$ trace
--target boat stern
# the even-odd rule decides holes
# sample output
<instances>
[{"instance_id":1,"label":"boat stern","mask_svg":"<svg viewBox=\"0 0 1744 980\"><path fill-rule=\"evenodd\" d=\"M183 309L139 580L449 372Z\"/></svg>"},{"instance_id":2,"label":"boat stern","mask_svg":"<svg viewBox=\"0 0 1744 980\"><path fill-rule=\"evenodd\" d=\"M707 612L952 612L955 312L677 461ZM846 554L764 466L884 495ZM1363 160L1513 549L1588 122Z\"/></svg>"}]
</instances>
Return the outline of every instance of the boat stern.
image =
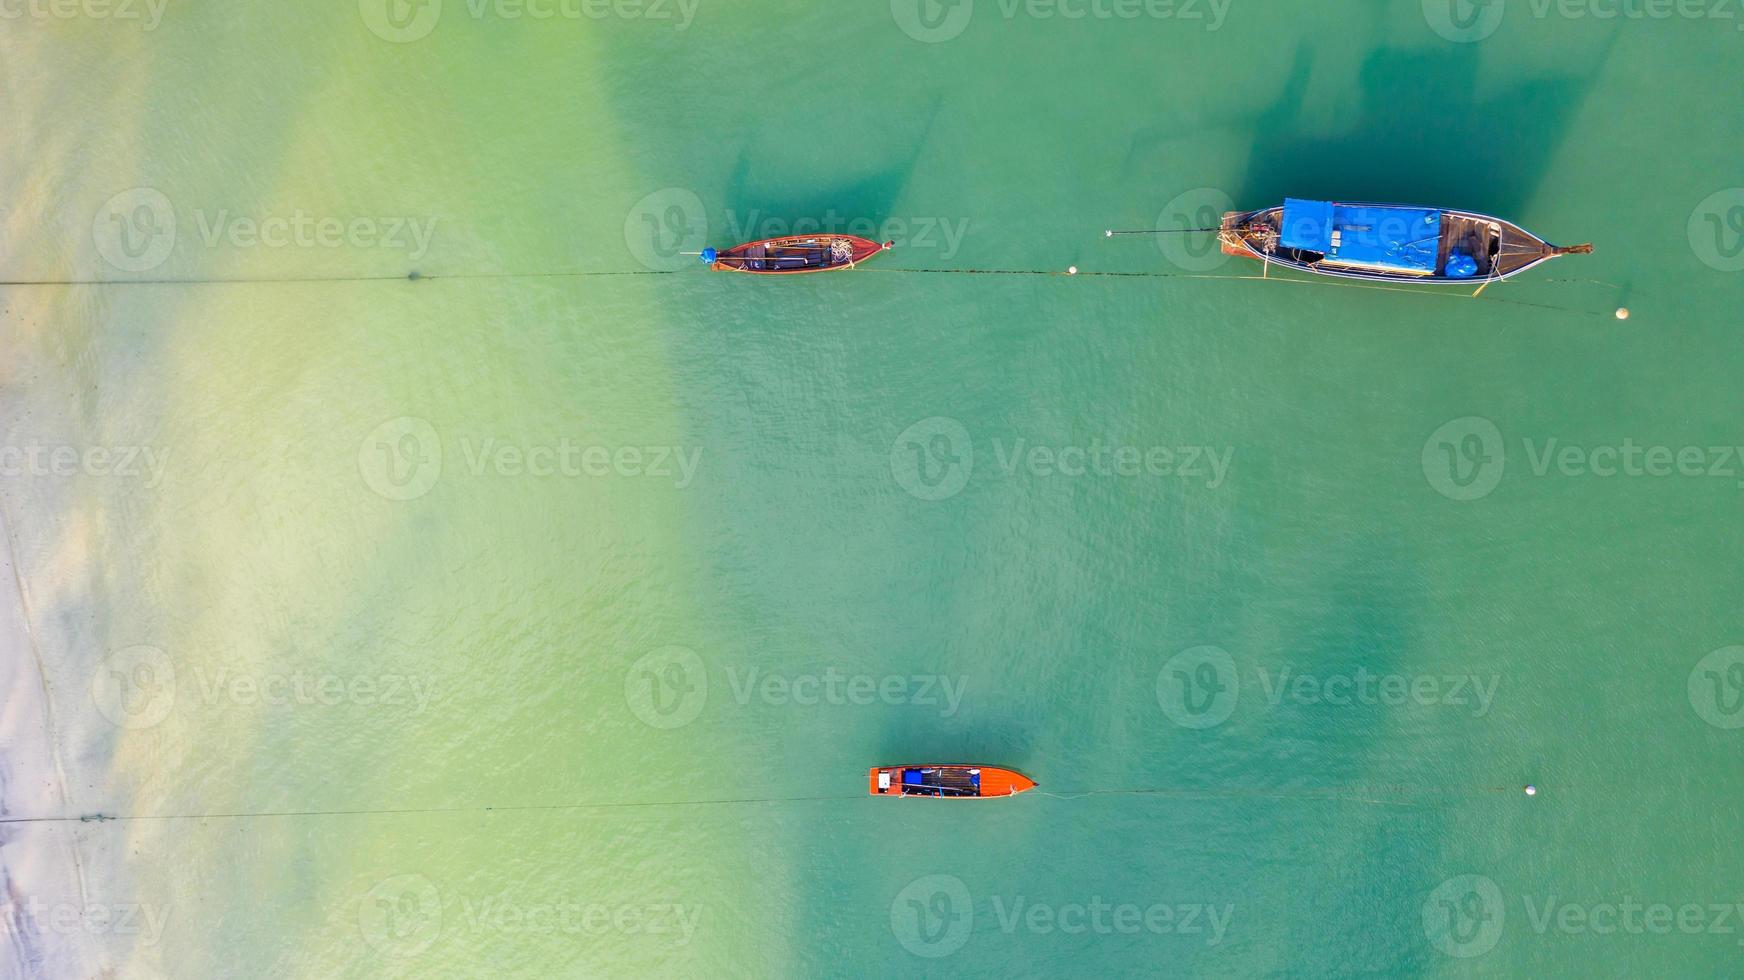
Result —
<instances>
[{"instance_id":1,"label":"boat stern","mask_svg":"<svg viewBox=\"0 0 1744 980\"><path fill-rule=\"evenodd\" d=\"M870 769L869 786L870 794L874 796L892 795L898 789L896 785L897 779L896 770L874 767Z\"/></svg>"}]
</instances>

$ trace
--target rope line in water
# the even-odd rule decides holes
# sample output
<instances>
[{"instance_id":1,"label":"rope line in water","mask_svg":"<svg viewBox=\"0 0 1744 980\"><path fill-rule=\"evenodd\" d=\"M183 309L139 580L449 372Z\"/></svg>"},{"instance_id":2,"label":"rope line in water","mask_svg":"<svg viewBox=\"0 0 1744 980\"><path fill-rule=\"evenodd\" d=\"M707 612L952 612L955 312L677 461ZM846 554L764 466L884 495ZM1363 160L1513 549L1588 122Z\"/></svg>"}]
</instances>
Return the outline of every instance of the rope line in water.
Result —
<instances>
[{"instance_id":1,"label":"rope line in water","mask_svg":"<svg viewBox=\"0 0 1744 980\"><path fill-rule=\"evenodd\" d=\"M0 287L81 287L246 285L434 281L443 280L493 280L660 276L679 275L673 270L608 270L604 271L582 271L473 273L352 276L266 277L118 280L24 280L0 282ZM1403 287L1288 277L1189 273L938 268L883 268L855 269L886 274L937 275L982 275L1250 281L1263 281L1318 286L1335 286L1436 296L1456 299L1477 298L1463 294ZM1494 298L1488 302L1604 317L1609 312ZM1620 287L1600 280L1564 278L1541 281Z\"/></svg>"},{"instance_id":2,"label":"rope line in water","mask_svg":"<svg viewBox=\"0 0 1744 980\"><path fill-rule=\"evenodd\" d=\"M260 819L307 817L379 816L447 814L475 814L495 812L542 812L845 801L871 798L869 794L794 797L769 797L660 801L616 801L580 803L522 804L495 806L425 807L123 815L98 813L79 816L0 817L0 825ZM1098 796L1151 796L1208 800L1231 799L1259 799L1348 802L1416 807L1423 804L1404 799L1380 798L1373 794L1382 789L1401 794L1466 794L1516 792L1516 787L1417 787L1395 786L1295 791L1268 789L1199 789L1172 787L1089 790L1061 794L1034 789L1035 795L1067 802Z\"/></svg>"},{"instance_id":3,"label":"rope line in water","mask_svg":"<svg viewBox=\"0 0 1744 980\"><path fill-rule=\"evenodd\" d=\"M415 272L403 275L268 277L112 280L34 280L0 281L0 287L103 287L157 285L183 286L202 285L249 285L384 282L417 282L441 280L487 280L651 276L676 275L672 270L608 270L600 271L514 272L484 273L424 274Z\"/></svg>"}]
</instances>

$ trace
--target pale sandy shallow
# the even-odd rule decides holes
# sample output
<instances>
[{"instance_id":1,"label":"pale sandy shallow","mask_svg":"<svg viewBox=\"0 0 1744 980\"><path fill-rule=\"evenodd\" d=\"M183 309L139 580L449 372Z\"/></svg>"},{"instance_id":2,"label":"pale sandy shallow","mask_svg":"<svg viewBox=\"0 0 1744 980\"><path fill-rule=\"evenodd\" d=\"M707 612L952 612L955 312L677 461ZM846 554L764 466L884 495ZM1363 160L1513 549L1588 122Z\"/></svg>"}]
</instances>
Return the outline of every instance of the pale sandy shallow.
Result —
<instances>
[{"instance_id":1,"label":"pale sandy shallow","mask_svg":"<svg viewBox=\"0 0 1744 980\"><path fill-rule=\"evenodd\" d=\"M59 978L122 975L133 939L116 934L106 923L124 903L106 882L113 877L101 869L114 867L116 825L58 822L0 823L0 976ZM4 506L0 508L0 688L6 695L0 702L0 819L55 817L73 813L52 721L54 708L28 625L23 577L16 565Z\"/></svg>"}]
</instances>

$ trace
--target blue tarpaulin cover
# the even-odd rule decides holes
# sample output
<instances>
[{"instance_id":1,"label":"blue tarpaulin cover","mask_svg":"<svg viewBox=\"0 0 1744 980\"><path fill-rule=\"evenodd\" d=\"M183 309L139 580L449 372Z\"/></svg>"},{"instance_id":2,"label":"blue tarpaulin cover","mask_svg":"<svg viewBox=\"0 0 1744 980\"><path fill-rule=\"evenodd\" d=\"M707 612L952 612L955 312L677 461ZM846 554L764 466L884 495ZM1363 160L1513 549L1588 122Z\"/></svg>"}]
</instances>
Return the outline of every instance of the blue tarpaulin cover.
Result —
<instances>
[{"instance_id":1,"label":"blue tarpaulin cover","mask_svg":"<svg viewBox=\"0 0 1744 980\"><path fill-rule=\"evenodd\" d=\"M1433 274L1436 270L1442 214L1436 210L1406 207L1355 205L1287 199L1281 222L1281 242L1285 247L1323 253L1328 262L1379 268L1417 274Z\"/></svg>"},{"instance_id":2,"label":"blue tarpaulin cover","mask_svg":"<svg viewBox=\"0 0 1744 980\"><path fill-rule=\"evenodd\" d=\"M903 770L903 783L906 785L923 785L924 774L921 770L913 769Z\"/></svg>"}]
</instances>

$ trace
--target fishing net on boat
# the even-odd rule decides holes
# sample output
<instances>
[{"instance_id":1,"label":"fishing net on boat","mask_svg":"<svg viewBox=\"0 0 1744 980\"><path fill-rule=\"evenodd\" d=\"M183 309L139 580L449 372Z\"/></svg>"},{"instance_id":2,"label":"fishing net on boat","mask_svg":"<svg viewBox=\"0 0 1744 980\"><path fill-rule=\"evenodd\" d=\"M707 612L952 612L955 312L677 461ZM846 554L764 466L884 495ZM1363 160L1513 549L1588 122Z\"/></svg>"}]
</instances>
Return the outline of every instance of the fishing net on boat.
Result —
<instances>
[{"instance_id":1,"label":"fishing net on boat","mask_svg":"<svg viewBox=\"0 0 1744 980\"><path fill-rule=\"evenodd\" d=\"M1280 243L1281 235L1279 228L1274 224L1261 218L1248 226L1246 237L1253 244L1266 253L1275 253Z\"/></svg>"},{"instance_id":2,"label":"fishing net on boat","mask_svg":"<svg viewBox=\"0 0 1744 980\"><path fill-rule=\"evenodd\" d=\"M832 264L840 264L850 262L853 257L853 244L849 239L841 238L833 238L830 244L830 255Z\"/></svg>"}]
</instances>

